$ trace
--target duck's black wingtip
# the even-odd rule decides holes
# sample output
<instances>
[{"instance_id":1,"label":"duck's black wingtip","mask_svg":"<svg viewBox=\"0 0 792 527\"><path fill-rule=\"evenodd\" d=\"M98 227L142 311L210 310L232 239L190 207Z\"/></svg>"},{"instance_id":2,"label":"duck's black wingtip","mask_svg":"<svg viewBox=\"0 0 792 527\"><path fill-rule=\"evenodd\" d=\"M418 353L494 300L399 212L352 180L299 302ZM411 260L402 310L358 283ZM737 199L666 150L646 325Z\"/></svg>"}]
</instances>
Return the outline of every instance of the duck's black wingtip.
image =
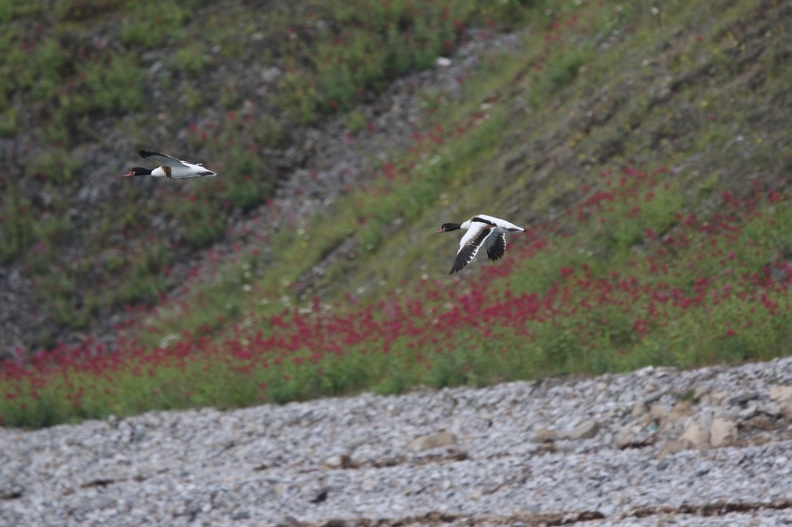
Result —
<instances>
[{"instance_id":1,"label":"duck's black wingtip","mask_svg":"<svg viewBox=\"0 0 792 527\"><path fill-rule=\"evenodd\" d=\"M142 149L139 149L138 152L141 157L145 159L146 159L152 156L163 155L159 153Z\"/></svg>"}]
</instances>

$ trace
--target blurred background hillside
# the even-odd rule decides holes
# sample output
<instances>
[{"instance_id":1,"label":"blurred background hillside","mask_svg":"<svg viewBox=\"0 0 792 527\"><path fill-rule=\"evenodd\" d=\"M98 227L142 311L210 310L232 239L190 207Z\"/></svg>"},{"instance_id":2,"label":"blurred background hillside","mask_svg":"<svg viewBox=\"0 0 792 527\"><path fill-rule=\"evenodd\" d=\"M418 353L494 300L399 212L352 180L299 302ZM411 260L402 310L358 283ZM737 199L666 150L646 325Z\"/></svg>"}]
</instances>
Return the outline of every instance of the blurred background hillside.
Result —
<instances>
[{"instance_id":1,"label":"blurred background hillside","mask_svg":"<svg viewBox=\"0 0 792 527\"><path fill-rule=\"evenodd\" d=\"M435 308L415 308L413 319L439 323L442 310L456 309L475 333L395 343L415 361L414 350L464 349L438 384L498 381L511 375L494 371L470 377L497 340L535 366L504 369L518 375L622 369L648 363L687 365L724 360L739 361L788 353L787 289L791 248L788 186L792 157L788 134L792 101L792 1L742 0L645 2L508 0L298 1L163 1L77 0L27 2L0 0L0 153L0 354L11 363L43 349L79 349L93 356L134 343L137 355L184 345L244 356L274 344L249 349L253 337L269 338L284 323L302 345L287 362L319 364L305 376L324 375L325 341L311 348L309 336L337 317L369 308L382 315L383 302L436 302ZM462 221L478 212L530 226L525 237L512 237L503 263L476 262L458 276L446 277L459 237L431 235L445 221ZM147 165L136 154L138 148L162 151L221 172L216 181L178 181L120 177L133 165ZM282 400L377 386L399 363L361 366L309 394L292 386L263 400ZM495 298L504 306L520 295L538 295L541 317L525 320L526 303L481 328L463 317ZM165 406L217 403L188 389ZM390 342L348 339L341 348L390 349ZM631 292L605 313L593 309L618 289ZM315 325L302 334L301 320L282 321L283 313L307 315ZM427 379L420 376L378 386L389 392ZM609 351L590 355L592 341Z\"/></svg>"},{"instance_id":2,"label":"blurred background hillside","mask_svg":"<svg viewBox=\"0 0 792 527\"><path fill-rule=\"evenodd\" d=\"M15 346L31 349L53 346L58 341L75 342L94 331L107 332L130 306L149 305L184 280L202 252L229 238L249 218L259 217L280 182L290 179L298 170L324 162L327 166L362 163L337 154L330 162L318 161L317 145L367 132L390 103L377 98L396 78L433 67L438 56L452 54L460 44L475 38L475 28L489 28L479 38L493 38L493 32L523 25L532 11L514 1L490 7L488 2L220 2L131 2L100 0L29 3L7 0L0 9L2 24L2 86L0 90L0 135L3 144L1 276L6 280L0 348L6 353ZM119 177L133 164L144 164L136 155L137 148L161 150L188 160L207 162L226 176L216 181L168 185L155 181L128 181Z\"/></svg>"}]
</instances>

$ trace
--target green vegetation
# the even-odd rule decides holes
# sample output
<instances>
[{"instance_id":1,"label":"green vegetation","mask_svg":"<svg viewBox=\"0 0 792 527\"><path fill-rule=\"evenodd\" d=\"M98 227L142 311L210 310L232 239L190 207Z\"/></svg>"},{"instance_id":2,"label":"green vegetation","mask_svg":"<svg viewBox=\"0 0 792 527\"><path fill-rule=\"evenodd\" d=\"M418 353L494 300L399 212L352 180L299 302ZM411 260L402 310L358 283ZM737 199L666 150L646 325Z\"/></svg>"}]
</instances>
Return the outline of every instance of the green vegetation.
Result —
<instances>
[{"instance_id":1,"label":"green vegetation","mask_svg":"<svg viewBox=\"0 0 792 527\"><path fill-rule=\"evenodd\" d=\"M13 189L3 197L4 204L0 216L0 230L3 242L0 246L0 255L3 261L7 262L18 256L21 252L31 245L34 239L32 225L27 221L30 202Z\"/></svg>"},{"instance_id":2,"label":"green vegetation","mask_svg":"<svg viewBox=\"0 0 792 527\"><path fill-rule=\"evenodd\" d=\"M132 188L127 199L144 207L107 210L88 251L104 266L75 262L59 267L47 261L67 224L3 222L10 235L6 259L23 257L65 323L82 328L107 299L88 293L75 303L82 276L91 276L115 305L144 301L185 280L166 271L182 248L141 234L122 251L107 249L116 225L145 232L149 216L178 220L182 245L204 249L224 235L228 213L250 211L269 197L276 182L259 150L288 144L288 127L336 110L349 130L365 133L365 116L356 105L393 76L428 63L456 33L455 20L531 25L518 49L499 49L484 58L476 74L464 80L459 98L426 92L427 115L411 146L328 207L299 225L251 236L251 244L188 282L177 300L161 303L113 354L95 353L90 344L18 367L10 365L0 383L0 413L5 423L36 426L89 417L200 405L235 406L347 393L367 389L390 394L417 385L480 384L560 373L601 373L654 364L688 367L715 362L765 359L789 353L792 305L789 301L792 198L786 177L792 152L786 137L789 101L784 59L792 50L792 37L777 25L789 9L773 1L671 2L656 10L639 3L454 3L446 16L437 2L420 3L424 18L402 12L409 3L391 2L362 15L352 0L277 8L268 15L271 26L285 28L283 73L273 100L290 120L252 118L230 95L212 128L191 127L186 138L197 151L234 153L218 161L224 177L157 196L156 205ZM432 234L443 221L461 221L479 211L529 225L526 235L510 237L506 258L494 264L476 262L458 276L445 276L458 242L457 236ZM171 65L174 83L200 75L214 66L211 48L188 47ZM222 33L219 52L243 60L247 52ZM24 218L31 204L14 193L11 218ZM203 26L219 27L221 17L207 9ZM125 270L125 287L109 287L118 269ZM401 58L400 37L414 53ZM48 163L64 166L69 160L55 156ZM347 24L356 30L338 38ZM129 45L149 45L130 36ZM182 18L185 36L192 21Z\"/></svg>"},{"instance_id":3,"label":"green vegetation","mask_svg":"<svg viewBox=\"0 0 792 527\"><path fill-rule=\"evenodd\" d=\"M85 0L66 0L50 10L12 0L0 0L0 17L8 22L0 38L0 137L24 138L37 147L29 151L19 149L9 177L0 179L0 193L21 198L1 212L15 217L5 228L10 241L1 249L3 262L20 259L36 285L44 309L53 315L80 301L76 291L86 291L104 307L114 308L128 301L153 303L170 281L142 281L131 274L139 266L133 251L128 264L109 272L92 265L108 241L119 237L141 239L152 216L179 223L180 237L191 250L202 250L223 238L227 217L236 211L247 213L270 198L279 178L265 152L292 147L289 127L314 123L330 114L349 111L350 133L366 129L367 123L355 109L404 73L432 66L437 55L451 53L462 39L465 25L513 23L516 13L533 9L512 0L493 11L485 0L456 0L452 2L360 2L353 0L275 2L263 9L236 3ZM136 145L154 148L150 143L162 141L165 147L183 145L223 173L242 176L191 185L187 201L180 192L154 203L148 194L129 189L125 200L92 209L90 221L79 222L83 235L66 240L40 238L43 207L32 196L43 191L56 202L70 204L88 180L100 176L79 147L103 142L109 126L134 138ZM263 101L250 92L249 72L268 66L281 73ZM52 297L47 285L62 280L46 275L64 270L73 286ZM180 242L163 248L165 261L171 262L183 255ZM41 266L41 255L31 248L43 242L55 266ZM188 143L173 143L181 128L187 127ZM117 153L122 160L134 158L134 149ZM226 75L213 74L217 67L231 68ZM37 185L21 185L34 177ZM165 130L164 138L150 132ZM138 182L123 181L130 188ZM75 241L80 250L70 250Z\"/></svg>"}]
</instances>

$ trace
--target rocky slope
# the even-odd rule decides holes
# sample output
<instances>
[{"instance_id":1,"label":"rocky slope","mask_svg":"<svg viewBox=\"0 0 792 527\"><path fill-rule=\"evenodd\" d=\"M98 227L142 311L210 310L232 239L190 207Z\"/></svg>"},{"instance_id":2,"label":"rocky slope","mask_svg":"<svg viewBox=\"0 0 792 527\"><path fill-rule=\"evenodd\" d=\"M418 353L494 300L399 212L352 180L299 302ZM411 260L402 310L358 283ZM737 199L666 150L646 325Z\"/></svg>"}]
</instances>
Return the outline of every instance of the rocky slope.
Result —
<instances>
[{"instance_id":1,"label":"rocky slope","mask_svg":"<svg viewBox=\"0 0 792 527\"><path fill-rule=\"evenodd\" d=\"M642 526L682 523L686 525L782 525L792 519L792 463L792 358L731 368L713 367L687 372L649 368L629 374L577 380L561 379L507 384L481 389L465 388L415 392L395 397L359 396L221 412L212 409L147 414L137 417L59 426L36 431L0 429L0 526L182 525L241 526L280 525L519 525Z\"/></svg>"}]
</instances>

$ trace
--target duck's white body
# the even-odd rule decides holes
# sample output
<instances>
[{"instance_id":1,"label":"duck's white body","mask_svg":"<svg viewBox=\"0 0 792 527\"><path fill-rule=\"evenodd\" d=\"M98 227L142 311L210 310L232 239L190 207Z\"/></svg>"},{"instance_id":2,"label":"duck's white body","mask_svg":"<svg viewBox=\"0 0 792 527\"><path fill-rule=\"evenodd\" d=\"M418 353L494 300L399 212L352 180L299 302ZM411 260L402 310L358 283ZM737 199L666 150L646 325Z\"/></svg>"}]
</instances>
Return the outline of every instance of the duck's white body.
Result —
<instances>
[{"instance_id":1,"label":"duck's white body","mask_svg":"<svg viewBox=\"0 0 792 527\"><path fill-rule=\"evenodd\" d=\"M130 176L141 176L146 175L154 177L165 177L173 179L182 179L200 177L216 177L219 175L213 171L206 168L201 164L195 164L180 160L166 154L142 150L138 150L141 157L154 161L160 164L158 168L151 170L137 166L125 175Z\"/></svg>"},{"instance_id":2,"label":"duck's white body","mask_svg":"<svg viewBox=\"0 0 792 527\"><path fill-rule=\"evenodd\" d=\"M443 224L439 232L447 232L459 229L467 230L460 242L459 249L449 275L461 270L471 262L481 247L485 247L489 259L494 261L504 256L506 247L505 232L523 232L525 228L502 219L486 215L479 214L460 224L450 223Z\"/></svg>"}]
</instances>

